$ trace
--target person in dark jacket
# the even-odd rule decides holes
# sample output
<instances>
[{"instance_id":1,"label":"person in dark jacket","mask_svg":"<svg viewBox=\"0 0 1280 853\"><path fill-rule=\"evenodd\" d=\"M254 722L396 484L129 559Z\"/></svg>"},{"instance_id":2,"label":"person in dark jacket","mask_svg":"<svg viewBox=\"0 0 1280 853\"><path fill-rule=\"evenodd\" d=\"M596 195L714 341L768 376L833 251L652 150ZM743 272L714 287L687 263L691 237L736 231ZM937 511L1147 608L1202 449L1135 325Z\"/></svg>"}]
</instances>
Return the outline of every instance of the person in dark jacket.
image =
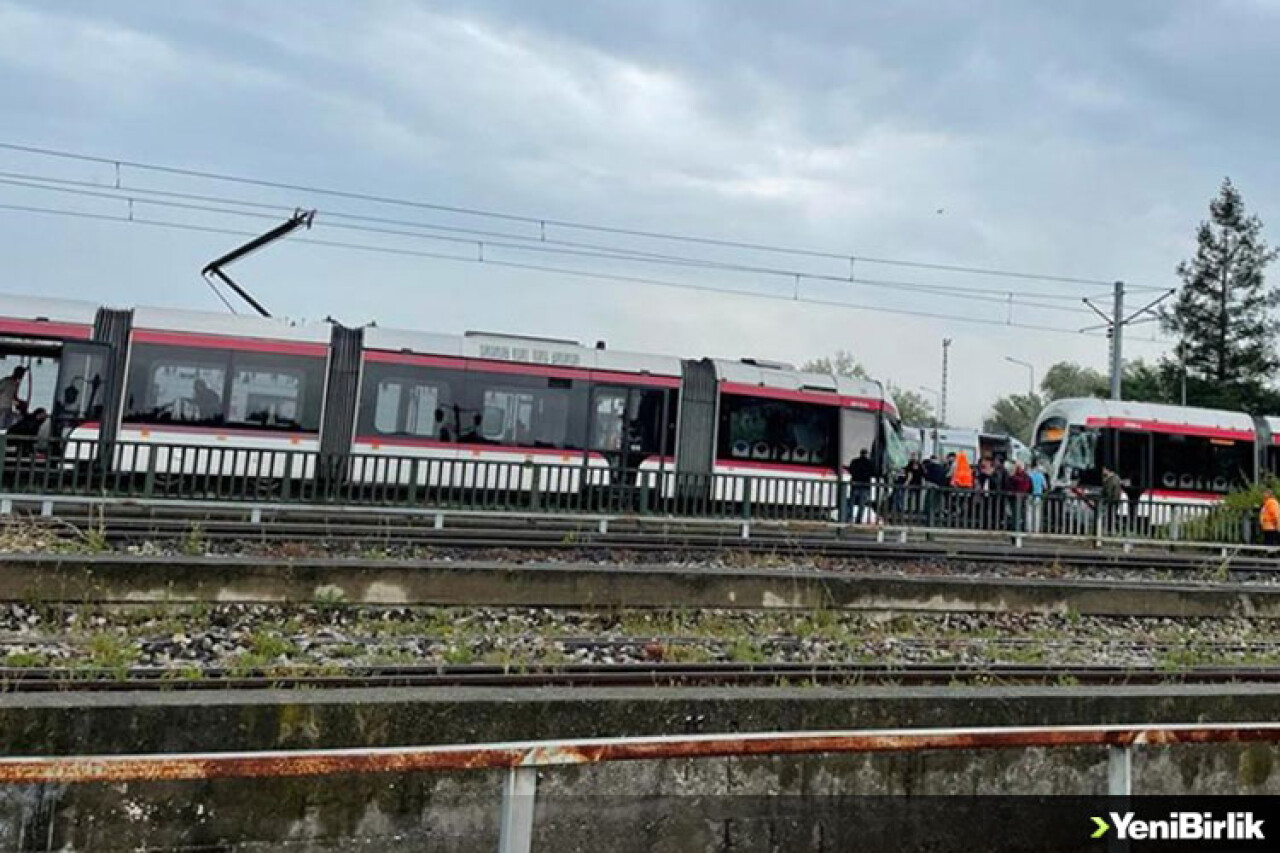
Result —
<instances>
[{"instance_id":1,"label":"person in dark jacket","mask_svg":"<svg viewBox=\"0 0 1280 853\"><path fill-rule=\"evenodd\" d=\"M1102 487L1101 504L1105 521L1105 530L1109 535L1113 535L1117 532L1119 517L1119 508L1124 499L1124 484L1118 473L1106 466L1101 467L1101 483Z\"/></svg>"},{"instance_id":2,"label":"person in dark jacket","mask_svg":"<svg viewBox=\"0 0 1280 853\"><path fill-rule=\"evenodd\" d=\"M919 510L921 503L920 496L926 481L925 469L917 455L913 453L903 471L900 484L903 488L898 493L899 497L895 499L895 507L901 510L905 504L907 509L914 512Z\"/></svg>"},{"instance_id":3,"label":"person in dark jacket","mask_svg":"<svg viewBox=\"0 0 1280 853\"><path fill-rule=\"evenodd\" d=\"M856 523L861 523L864 515L864 508L870 498L871 484L875 474L874 465L870 459L868 449L862 449L857 457L852 460L846 468L850 477L851 486L848 510L845 515ZM855 505L857 509L856 518L853 518Z\"/></svg>"},{"instance_id":4,"label":"person in dark jacket","mask_svg":"<svg viewBox=\"0 0 1280 853\"><path fill-rule=\"evenodd\" d=\"M1032 489L1032 483L1031 478L1022 463L1016 463L1013 472L1007 480L1007 488L1011 495L1014 530L1022 531L1027 528L1029 502Z\"/></svg>"},{"instance_id":5,"label":"person in dark jacket","mask_svg":"<svg viewBox=\"0 0 1280 853\"><path fill-rule=\"evenodd\" d=\"M946 468L941 464L935 455L931 455L923 464L924 477L926 482L943 489L949 485Z\"/></svg>"}]
</instances>

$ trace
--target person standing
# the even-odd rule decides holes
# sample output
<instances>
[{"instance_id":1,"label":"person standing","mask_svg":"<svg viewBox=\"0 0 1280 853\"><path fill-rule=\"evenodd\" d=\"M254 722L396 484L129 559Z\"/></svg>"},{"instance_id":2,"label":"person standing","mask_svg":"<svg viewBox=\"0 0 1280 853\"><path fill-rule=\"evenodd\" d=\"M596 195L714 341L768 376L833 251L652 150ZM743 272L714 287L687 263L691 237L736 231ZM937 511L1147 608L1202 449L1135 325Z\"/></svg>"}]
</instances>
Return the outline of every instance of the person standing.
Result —
<instances>
[{"instance_id":1,"label":"person standing","mask_svg":"<svg viewBox=\"0 0 1280 853\"><path fill-rule=\"evenodd\" d=\"M1259 517L1260 527L1262 531L1263 544L1269 547L1280 546L1280 503L1277 499L1272 489L1265 489L1263 493L1263 501Z\"/></svg>"},{"instance_id":2,"label":"person standing","mask_svg":"<svg viewBox=\"0 0 1280 853\"><path fill-rule=\"evenodd\" d=\"M22 381L28 369L22 365L18 365L13 370L10 375L0 380L0 429L6 429L21 415L15 410Z\"/></svg>"},{"instance_id":3,"label":"person standing","mask_svg":"<svg viewBox=\"0 0 1280 853\"><path fill-rule=\"evenodd\" d=\"M870 459L868 450L864 448L856 458L852 460L846 468L850 476L851 488L847 516L856 523L861 523L864 515L864 508L870 497L871 485L875 472L873 463ZM854 506L858 507L855 520L853 510Z\"/></svg>"},{"instance_id":4,"label":"person standing","mask_svg":"<svg viewBox=\"0 0 1280 853\"><path fill-rule=\"evenodd\" d=\"M1117 525L1119 507L1124 497L1123 483L1119 475L1113 470L1106 466L1102 466L1102 502L1106 527L1105 532L1109 535L1115 532Z\"/></svg>"},{"instance_id":5,"label":"person standing","mask_svg":"<svg viewBox=\"0 0 1280 853\"><path fill-rule=\"evenodd\" d=\"M1033 458L1028 472L1031 488L1028 517L1028 532L1035 533L1040 532L1043 502L1047 487L1047 480L1044 473L1039 468L1038 460Z\"/></svg>"},{"instance_id":6,"label":"person standing","mask_svg":"<svg viewBox=\"0 0 1280 853\"><path fill-rule=\"evenodd\" d=\"M918 512L922 504L921 494L926 481L926 471L917 454L912 453L908 463L903 472L902 482L903 490L903 501L896 502L901 509L901 504L905 503L907 509L912 512Z\"/></svg>"}]
</instances>

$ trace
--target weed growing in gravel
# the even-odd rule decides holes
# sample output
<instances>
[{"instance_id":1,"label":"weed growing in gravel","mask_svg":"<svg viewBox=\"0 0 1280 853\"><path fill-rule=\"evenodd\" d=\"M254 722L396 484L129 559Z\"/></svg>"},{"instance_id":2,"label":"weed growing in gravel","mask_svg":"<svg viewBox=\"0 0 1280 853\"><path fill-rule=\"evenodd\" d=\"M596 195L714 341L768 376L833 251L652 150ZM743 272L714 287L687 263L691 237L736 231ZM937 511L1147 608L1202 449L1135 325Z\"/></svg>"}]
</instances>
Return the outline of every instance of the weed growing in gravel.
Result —
<instances>
[{"instance_id":1,"label":"weed growing in gravel","mask_svg":"<svg viewBox=\"0 0 1280 853\"><path fill-rule=\"evenodd\" d=\"M746 638L740 638L732 643L726 648L725 653L728 660L740 663L765 663L769 657L757 643Z\"/></svg>"},{"instance_id":2,"label":"weed growing in gravel","mask_svg":"<svg viewBox=\"0 0 1280 853\"><path fill-rule=\"evenodd\" d=\"M806 614L791 626L792 632L798 637L802 639L818 638L834 640L839 639L846 633L840 619L840 615L827 608L818 608Z\"/></svg>"},{"instance_id":3,"label":"weed growing in gravel","mask_svg":"<svg viewBox=\"0 0 1280 853\"><path fill-rule=\"evenodd\" d=\"M713 661L715 657L714 653L704 645L691 643L677 643L663 646L663 661L675 663L705 663Z\"/></svg>"},{"instance_id":4,"label":"weed growing in gravel","mask_svg":"<svg viewBox=\"0 0 1280 853\"><path fill-rule=\"evenodd\" d=\"M1030 644L1011 647L998 654L1010 663L1031 664L1037 664L1046 663L1048 656L1047 650L1043 646Z\"/></svg>"},{"instance_id":5,"label":"weed growing in gravel","mask_svg":"<svg viewBox=\"0 0 1280 853\"><path fill-rule=\"evenodd\" d=\"M345 592L339 587L331 585L325 585L319 587L315 590L313 598L315 603L323 609L335 607L344 603L346 599Z\"/></svg>"},{"instance_id":6,"label":"weed growing in gravel","mask_svg":"<svg viewBox=\"0 0 1280 853\"><path fill-rule=\"evenodd\" d=\"M204 556L208 551L208 545L201 525L193 523L185 533L179 543L179 549L182 554L189 557Z\"/></svg>"},{"instance_id":7,"label":"weed growing in gravel","mask_svg":"<svg viewBox=\"0 0 1280 853\"><path fill-rule=\"evenodd\" d=\"M327 657L335 659L352 659L360 656L364 653L364 648L357 644L345 643L347 644L339 644L325 648L324 652Z\"/></svg>"},{"instance_id":8,"label":"weed growing in gravel","mask_svg":"<svg viewBox=\"0 0 1280 853\"><path fill-rule=\"evenodd\" d=\"M137 659L138 651L130 642L116 633L103 631L91 635L88 644L88 664L93 668L111 671L118 678L124 678L129 668Z\"/></svg>"},{"instance_id":9,"label":"weed growing in gravel","mask_svg":"<svg viewBox=\"0 0 1280 853\"><path fill-rule=\"evenodd\" d=\"M249 637L249 646L251 653L272 662L281 657L288 657L296 654L297 650L293 642L287 638L259 628Z\"/></svg>"},{"instance_id":10,"label":"weed growing in gravel","mask_svg":"<svg viewBox=\"0 0 1280 853\"><path fill-rule=\"evenodd\" d=\"M84 550L88 553L102 553L109 550L110 546L105 534L105 531L100 528L94 527L83 532L83 540Z\"/></svg>"},{"instance_id":11,"label":"weed growing in gravel","mask_svg":"<svg viewBox=\"0 0 1280 853\"><path fill-rule=\"evenodd\" d=\"M468 645L452 645L443 653L443 659L446 664L453 665L464 665L474 663L475 659L474 653Z\"/></svg>"},{"instance_id":12,"label":"weed growing in gravel","mask_svg":"<svg viewBox=\"0 0 1280 853\"><path fill-rule=\"evenodd\" d=\"M0 520L0 552L12 553L53 552L69 550L79 550L82 546L80 530L67 525L68 532L74 535L74 540L68 540L66 536L51 530L46 526L29 518L20 516L11 516Z\"/></svg>"},{"instance_id":13,"label":"weed growing in gravel","mask_svg":"<svg viewBox=\"0 0 1280 853\"><path fill-rule=\"evenodd\" d=\"M43 653L34 651L15 651L8 653L5 657L3 665L7 668L40 668L49 665L49 656Z\"/></svg>"}]
</instances>

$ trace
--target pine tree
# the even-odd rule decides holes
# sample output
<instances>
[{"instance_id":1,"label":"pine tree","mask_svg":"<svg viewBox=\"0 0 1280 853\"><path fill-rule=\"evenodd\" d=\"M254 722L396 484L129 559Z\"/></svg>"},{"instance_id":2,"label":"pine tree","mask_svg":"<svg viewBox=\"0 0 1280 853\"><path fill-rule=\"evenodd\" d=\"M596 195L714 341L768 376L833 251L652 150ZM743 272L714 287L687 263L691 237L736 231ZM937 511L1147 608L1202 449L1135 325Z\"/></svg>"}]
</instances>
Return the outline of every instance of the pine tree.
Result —
<instances>
[{"instance_id":1,"label":"pine tree","mask_svg":"<svg viewBox=\"0 0 1280 853\"><path fill-rule=\"evenodd\" d=\"M1187 375L1188 404L1257 411L1273 394L1268 390L1275 370L1280 365L1271 342L1279 327L1270 310L1280 303L1280 292L1265 285L1265 268L1277 255L1262 238L1262 221L1247 212L1240 194L1228 178L1223 181L1218 196L1210 204L1210 220L1199 225L1195 257L1178 265L1177 272L1183 282L1174 305L1160 315L1163 328L1176 335ZM1165 359L1165 366L1175 365L1181 370L1180 359Z\"/></svg>"}]
</instances>

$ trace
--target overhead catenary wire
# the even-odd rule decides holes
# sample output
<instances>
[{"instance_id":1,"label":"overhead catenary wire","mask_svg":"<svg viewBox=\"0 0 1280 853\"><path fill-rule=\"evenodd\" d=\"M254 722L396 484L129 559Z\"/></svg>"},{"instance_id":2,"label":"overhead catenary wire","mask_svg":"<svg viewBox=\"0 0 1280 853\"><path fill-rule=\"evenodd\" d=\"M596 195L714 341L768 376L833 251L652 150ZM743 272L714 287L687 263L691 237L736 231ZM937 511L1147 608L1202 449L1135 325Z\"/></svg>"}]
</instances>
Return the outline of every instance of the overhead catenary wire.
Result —
<instances>
[{"instance_id":1,"label":"overhead catenary wire","mask_svg":"<svg viewBox=\"0 0 1280 853\"><path fill-rule=\"evenodd\" d=\"M317 208L317 213L326 218L402 226L412 228L554 246L603 251L610 258L643 261L647 260L721 270L766 273L788 277L799 276L840 282L849 281L873 282L878 280L849 275L839 276L787 269L739 264L576 241L569 241L546 237L541 233L537 236L435 223L349 213L334 208ZM166 190L121 183L109 189L98 183L49 176L0 171L0 182L31 187L41 183L79 187L95 190L114 189L122 193L150 195L247 207L284 213L297 208L289 205ZM965 287L954 285L923 285L906 282L884 282L909 287L929 288L941 292L968 292L998 296L1003 299L1014 293L1006 289ZM1079 303L1079 294L1035 293L1036 300L1058 300ZM431 236L412 231L401 236ZM332 227L348 227L331 223ZM401 232L386 231L395 235Z\"/></svg>"},{"instance_id":2,"label":"overhead catenary wire","mask_svg":"<svg viewBox=\"0 0 1280 853\"><path fill-rule=\"evenodd\" d=\"M1072 301L1072 306L1045 303L1052 296L1039 294L1031 298L1000 290L961 287L905 281L831 275L787 269L723 263L691 259L636 257L625 251L602 252L551 247L538 244L431 234L405 230L329 222L322 224L328 227L357 232L470 245L481 255L485 248L617 261L654 262L737 273L758 274L800 280L926 293L944 297L1075 314L1088 313L1076 305L1079 297L1064 297ZM78 196L205 213L275 220L276 214L256 211L272 210L282 212L293 208L225 198L218 199L219 203L250 207L254 210L241 210L208 204L141 198L130 188L89 187L80 182L8 177L14 173L0 172L0 184ZM168 198L192 194L163 193Z\"/></svg>"},{"instance_id":3,"label":"overhead catenary wire","mask_svg":"<svg viewBox=\"0 0 1280 853\"><path fill-rule=\"evenodd\" d=\"M534 225L545 231L548 227L769 253L894 266L942 272L1097 286L1111 285L1108 280L869 256L846 252L836 252L685 234L619 227L550 217L541 217L318 186L270 180L119 158L113 158L8 142L0 142L0 149L40 156L113 166L117 172L122 168L288 191L301 192L359 201ZM1129 285L1132 290L1161 290L1141 285Z\"/></svg>"},{"instance_id":4,"label":"overhead catenary wire","mask_svg":"<svg viewBox=\"0 0 1280 853\"><path fill-rule=\"evenodd\" d=\"M326 218L400 225L417 229L474 235L470 239L447 238L419 231L406 232L392 229L360 228L341 223L327 222L329 227L415 238L445 240L475 244L478 238L497 238L483 241L489 246L619 260L659 263L725 271L774 275L790 279L796 277L841 283L857 283L945 294L970 293L998 297L1002 304L1011 296L1021 304L1043 306L1043 300L1059 300L1078 304L1079 295L1034 293L1034 301L1005 289L966 287L869 278L851 275L831 275L800 270L731 263L587 243L540 238L508 232L469 228L347 213L321 207L317 213ZM140 187L125 184L115 187L105 187L98 183L47 176L0 171L0 184L68 192L79 187L81 195L156 204L137 198L138 194L216 203L284 213L297 209L288 205ZM561 251L547 246L560 246L600 251ZM497 239L520 241L519 246L506 246ZM220 210L220 214L249 215L240 211ZM196 205L188 209L208 210ZM1084 313L1080 308L1072 313Z\"/></svg>"},{"instance_id":5,"label":"overhead catenary wire","mask_svg":"<svg viewBox=\"0 0 1280 853\"><path fill-rule=\"evenodd\" d=\"M622 283L630 283L726 295L731 295L926 318L1077 336L1083 334L1080 330L1061 327L875 305L868 305L801 295L717 287L636 276L515 262L500 259L458 255L414 249L363 244L314 238L292 238L290 244L303 244L355 251L469 263ZM25 205L0 203L0 210L58 216L232 236L255 236L256 232L237 229L131 216ZM1168 342L1157 339L1141 338L1135 341L1163 344Z\"/></svg>"}]
</instances>

